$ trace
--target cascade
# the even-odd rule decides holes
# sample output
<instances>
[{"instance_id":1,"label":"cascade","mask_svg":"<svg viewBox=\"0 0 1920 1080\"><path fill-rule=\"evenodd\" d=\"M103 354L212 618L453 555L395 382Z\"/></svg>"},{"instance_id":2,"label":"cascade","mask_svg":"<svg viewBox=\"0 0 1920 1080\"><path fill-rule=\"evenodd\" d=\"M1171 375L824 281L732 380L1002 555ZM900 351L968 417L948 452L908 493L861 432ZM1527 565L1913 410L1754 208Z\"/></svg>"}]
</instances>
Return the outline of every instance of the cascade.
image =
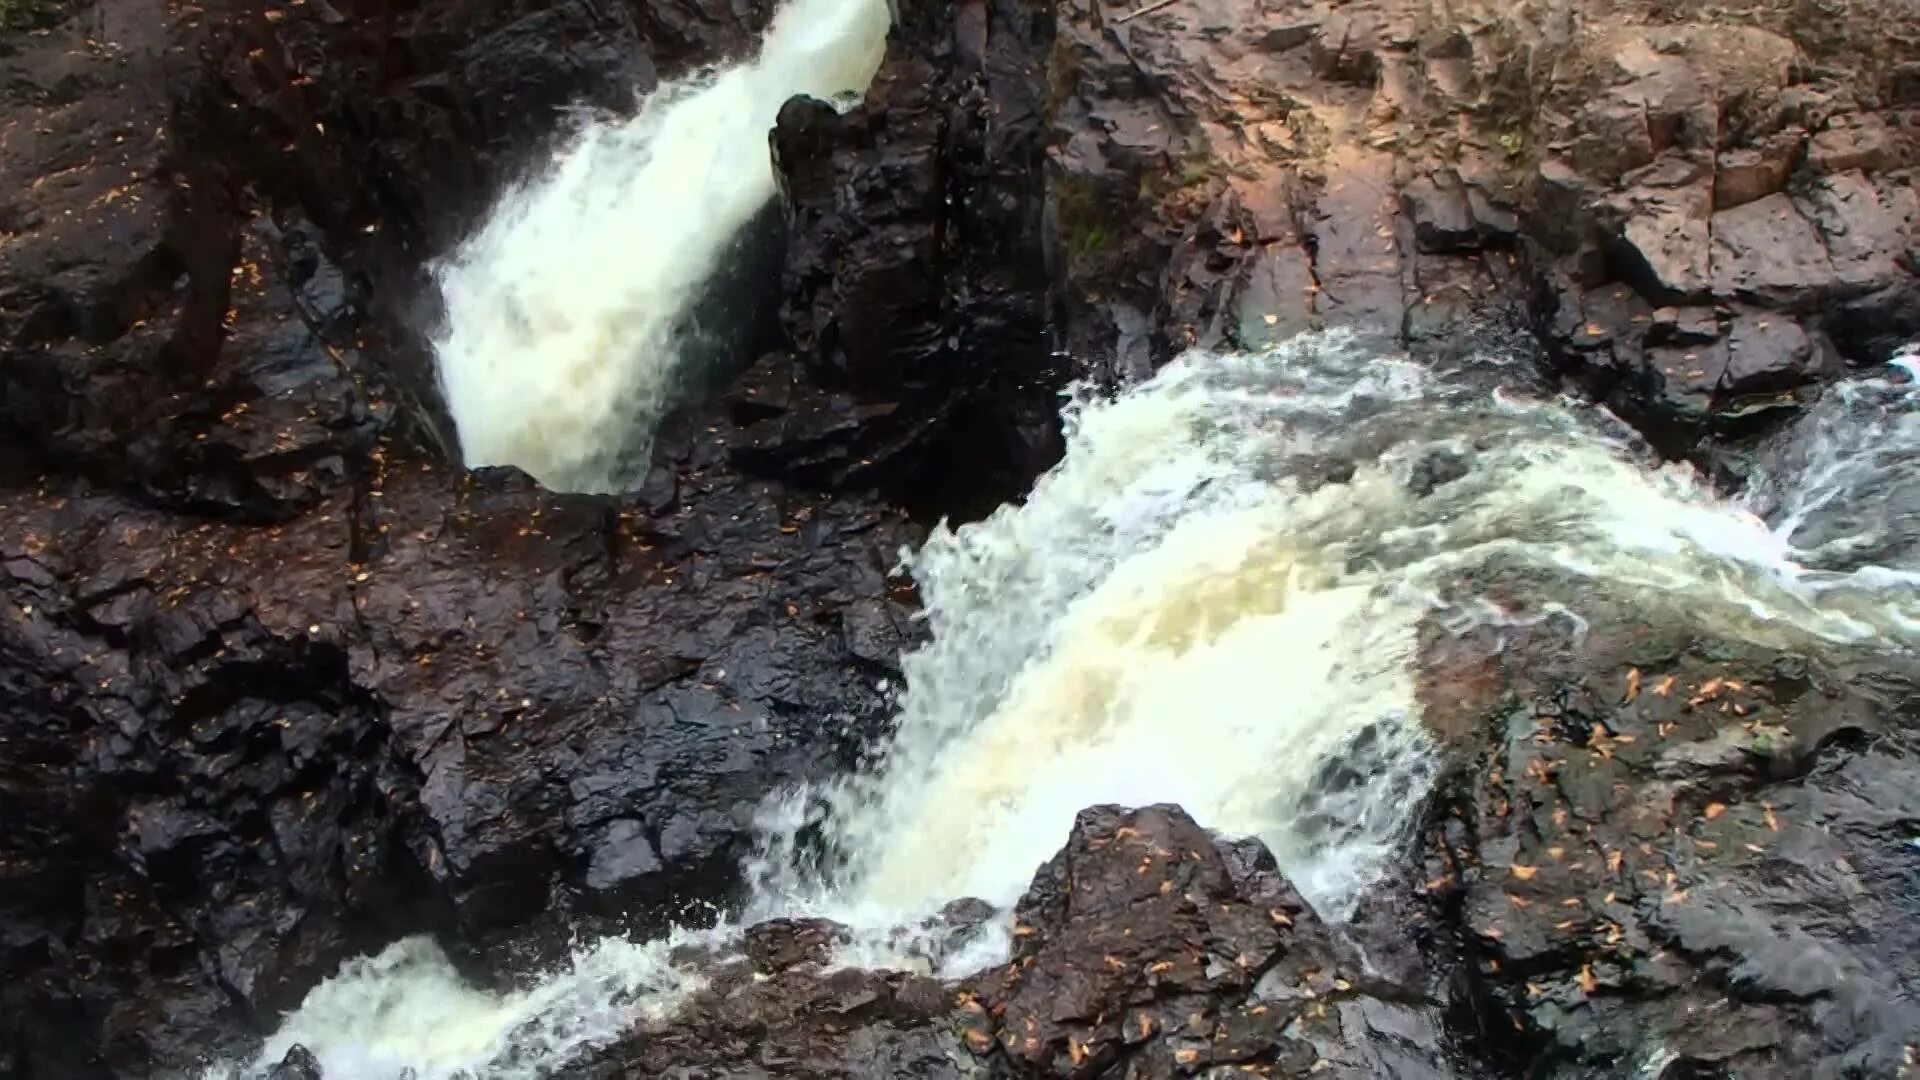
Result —
<instances>
[{"instance_id":1,"label":"cascade","mask_svg":"<svg viewBox=\"0 0 1920 1080\"><path fill-rule=\"evenodd\" d=\"M1815 655L1838 649L1910 649L1920 637L1920 529L1911 502L1883 498L1890 486L1912 494L1920 435L1920 386L1891 376L1843 384L1776 441L1743 501L1717 497L1689 466L1660 464L1605 411L1505 391L1483 370L1433 370L1339 334L1313 334L1252 354L1191 353L1111 399L1080 393L1066 407L1067 454L1022 503L960 528L941 527L903 562L919 584L931 637L903 661L907 682L894 735L857 774L776 798L762 808L763 848L747 869L754 899L732 924L639 944L615 937L583 944L567 964L511 995L467 988L427 940L410 940L348 965L312 993L266 1045L260 1064L304 1043L332 1076L531 1079L647 1017L668 1015L701 976L670 961L681 943L724 944L734 927L768 916L826 915L855 931L840 962L928 968L928 955L912 929L953 898L1011 905L1087 804L1177 802L1220 833L1261 836L1314 907L1337 921L1403 846L1435 763L1415 692L1423 621L1454 631L1547 622L1576 641L1590 612L1626 607L1649 621ZM991 935L940 967L952 975L998 962L1007 938Z\"/></svg>"}]
</instances>

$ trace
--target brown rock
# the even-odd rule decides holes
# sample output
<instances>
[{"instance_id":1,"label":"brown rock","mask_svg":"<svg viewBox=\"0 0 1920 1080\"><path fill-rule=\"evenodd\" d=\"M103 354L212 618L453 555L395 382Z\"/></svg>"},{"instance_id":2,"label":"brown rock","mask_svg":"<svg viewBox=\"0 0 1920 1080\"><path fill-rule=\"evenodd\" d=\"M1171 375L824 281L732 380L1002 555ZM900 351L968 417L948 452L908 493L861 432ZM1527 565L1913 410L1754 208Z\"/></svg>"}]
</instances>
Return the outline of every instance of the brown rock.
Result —
<instances>
[{"instance_id":1,"label":"brown rock","mask_svg":"<svg viewBox=\"0 0 1920 1080\"><path fill-rule=\"evenodd\" d=\"M1814 135L1808 150L1808 164L1816 173L1829 174L1859 169L1872 172L1889 167L1895 161L1891 135L1884 121L1872 114L1854 114L1835 119L1823 130Z\"/></svg>"},{"instance_id":2,"label":"brown rock","mask_svg":"<svg viewBox=\"0 0 1920 1080\"><path fill-rule=\"evenodd\" d=\"M1777 194L1712 216L1712 284L1715 296L1733 299L1758 300L1774 304L1806 307L1818 305L1821 291L1834 280L1833 266L1820 235L1787 195Z\"/></svg>"},{"instance_id":3,"label":"brown rock","mask_svg":"<svg viewBox=\"0 0 1920 1080\"><path fill-rule=\"evenodd\" d=\"M1683 303L1704 296L1709 283L1710 251L1711 178L1705 169L1677 155L1670 155L1629 177L1630 188L1606 200L1604 213L1621 220L1617 244L1623 264L1623 276L1652 298L1665 303Z\"/></svg>"},{"instance_id":4,"label":"brown rock","mask_svg":"<svg viewBox=\"0 0 1920 1080\"><path fill-rule=\"evenodd\" d=\"M1920 233L1920 195L1905 178L1888 177L1873 181L1857 171L1824 176L1807 186L1797 204L1819 233L1830 256L1837 282L1852 289L1876 289L1912 280L1911 256Z\"/></svg>"},{"instance_id":5,"label":"brown rock","mask_svg":"<svg viewBox=\"0 0 1920 1080\"><path fill-rule=\"evenodd\" d=\"M1678 308L1667 307L1654 310L1647 336L1648 344L1688 346L1705 344L1719 339L1723 334L1717 314L1712 308L1700 307Z\"/></svg>"},{"instance_id":6,"label":"brown rock","mask_svg":"<svg viewBox=\"0 0 1920 1080\"><path fill-rule=\"evenodd\" d=\"M1795 131L1778 134L1757 147L1735 149L1721 153L1717 161L1714 188L1714 209L1719 210L1732 209L1783 190L1796 162L1805 137L1803 132Z\"/></svg>"},{"instance_id":7,"label":"brown rock","mask_svg":"<svg viewBox=\"0 0 1920 1080\"><path fill-rule=\"evenodd\" d=\"M1363 10L1354 14L1338 13L1327 16L1315 29L1312 39L1312 59L1314 74L1321 79L1346 83L1371 84L1381 73L1381 60L1376 50L1379 46L1380 28L1373 13Z\"/></svg>"},{"instance_id":8,"label":"brown rock","mask_svg":"<svg viewBox=\"0 0 1920 1080\"><path fill-rule=\"evenodd\" d=\"M1587 106L1577 119L1580 132L1572 148L1572 164L1577 170L1605 179L1611 179L1651 163L1656 155L1649 128L1646 108L1641 102L1626 100L1616 94L1612 94Z\"/></svg>"}]
</instances>

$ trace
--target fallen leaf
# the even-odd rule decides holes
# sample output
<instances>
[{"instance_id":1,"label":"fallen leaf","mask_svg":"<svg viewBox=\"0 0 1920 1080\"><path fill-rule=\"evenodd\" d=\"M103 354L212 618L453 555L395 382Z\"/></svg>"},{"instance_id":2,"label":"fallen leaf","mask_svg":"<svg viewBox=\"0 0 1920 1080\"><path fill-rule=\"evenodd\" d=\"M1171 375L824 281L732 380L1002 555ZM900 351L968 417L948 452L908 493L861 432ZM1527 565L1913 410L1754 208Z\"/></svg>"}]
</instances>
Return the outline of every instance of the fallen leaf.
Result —
<instances>
[{"instance_id":1,"label":"fallen leaf","mask_svg":"<svg viewBox=\"0 0 1920 1080\"><path fill-rule=\"evenodd\" d=\"M1723 813L1726 809L1725 805L1721 803L1715 802L1707 805L1704 809L1704 816L1710 821L1715 819Z\"/></svg>"},{"instance_id":2,"label":"fallen leaf","mask_svg":"<svg viewBox=\"0 0 1920 1080\"><path fill-rule=\"evenodd\" d=\"M1626 702L1631 703L1638 697L1641 681L1641 672L1636 668L1632 668L1627 675L1625 697Z\"/></svg>"},{"instance_id":3,"label":"fallen leaf","mask_svg":"<svg viewBox=\"0 0 1920 1080\"><path fill-rule=\"evenodd\" d=\"M1514 863L1509 870L1515 878L1524 881L1533 879L1537 873L1537 868Z\"/></svg>"}]
</instances>

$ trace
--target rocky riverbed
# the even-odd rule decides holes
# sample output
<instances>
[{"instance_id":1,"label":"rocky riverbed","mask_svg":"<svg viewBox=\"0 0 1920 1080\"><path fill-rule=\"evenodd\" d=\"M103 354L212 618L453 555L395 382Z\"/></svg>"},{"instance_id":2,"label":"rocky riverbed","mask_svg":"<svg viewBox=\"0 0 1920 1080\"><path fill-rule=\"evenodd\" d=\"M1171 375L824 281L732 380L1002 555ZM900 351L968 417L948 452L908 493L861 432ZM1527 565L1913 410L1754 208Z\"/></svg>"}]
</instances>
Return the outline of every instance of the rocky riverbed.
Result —
<instances>
[{"instance_id":1,"label":"rocky riverbed","mask_svg":"<svg viewBox=\"0 0 1920 1080\"><path fill-rule=\"evenodd\" d=\"M54 0L0 7L0 822L0 1076L160 1077L251 1048L343 959L428 932L474 980L505 984L554 959L577 930L653 933L735 904L760 800L786 785L846 773L889 728L918 600L897 559L942 514L968 520L1023 492L1061 453L1057 392L1072 379L1137 380L1186 347L1255 348L1308 330L1347 329L1431 363L1519 356L1529 388L1562 388L1612 408L1663 454L1736 486L1781 425L1920 334L1915 167L1920 115L1920 11L1912 4L1195 0L1141 9L1089 0L899 0L885 66L859 107L791 101L770 134L781 216L767 225L760 345L666 422L640 489L619 498L550 494L512 470L461 470L420 330L435 317L427 268L560 144L571 106L622 110L662 79L748 53L773 11L759 0L478 0L451 6L393 0ZM1495 645L1427 626L1420 697L1445 763L1402 864L1339 926L1316 917L1257 843L1218 841L1177 808L1088 808L1018 907L1010 961L960 980L827 966L836 926L798 919L756 926L735 950L681 958L707 981L681 1011L568 1066L578 1076L1920 1076L1920 701L1910 664L1867 649L1819 658L1660 627L1596 602L1578 635L1547 621ZM947 932L964 936L988 916L961 904Z\"/></svg>"}]
</instances>

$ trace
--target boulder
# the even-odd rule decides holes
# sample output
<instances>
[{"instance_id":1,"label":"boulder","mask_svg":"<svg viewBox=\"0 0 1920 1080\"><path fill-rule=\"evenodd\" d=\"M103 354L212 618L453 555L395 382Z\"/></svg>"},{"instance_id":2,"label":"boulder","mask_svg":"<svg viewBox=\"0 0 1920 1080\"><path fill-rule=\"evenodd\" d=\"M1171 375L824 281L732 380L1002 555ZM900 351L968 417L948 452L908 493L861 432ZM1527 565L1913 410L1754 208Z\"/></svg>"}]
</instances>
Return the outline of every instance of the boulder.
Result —
<instances>
[{"instance_id":1,"label":"boulder","mask_svg":"<svg viewBox=\"0 0 1920 1080\"><path fill-rule=\"evenodd\" d=\"M1518 226L1513 215L1499 206L1480 188L1467 185L1456 170L1442 169L1409 184L1401 192L1402 205L1413 227L1415 240L1420 251L1431 254L1471 251L1510 241Z\"/></svg>"},{"instance_id":2,"label":"boulder","mask_svg":"<svg viewBox=\"0 0 1920 1080\"><path fill-rule=\"evenodd\" d=\"M1806 139L1804 132L1796 129L1777 134L1757 146L1735 148L1718 154L1714 182L1713 210L1729 210L1782 191L1797 163Z\"/></svg>"},{"instance_id":3,"label":"boulder","mask_svg":"<svg viewBox=\"0 0 1920 1080\"><path fill-rule=\"evenodd\" d=\"M972 978L962 1001L964 1039L977 1055L1008 1062L1013 1075L1073 1077L1183 1075L1269 1062L1290 1075L1451 1075L1438 1014L1421 984L1366 977L1359 954L1336 938L1277 871L1271 856L1257 843L1217 842L1176 807L1098 807L1080 813L1066 848L1040 870L1016 910L1011 963Z\"/></svg>"},{"instance_id":4,"label":"boulder","mask_svg":"<svg viewBox=\"0 0 1920 1080\"><path fill-rule=\"evenodd\" d=\"M1680 304L1704 298L1709 287L1709 253L1713 238L1711 226L1713 195L1711 174L1691 160L1671 155L1626 177L1627 188L1605 201L1603 213L1620 221L1616 243L1621 276L1652 300L1664 304Z\"/></svg>"}]
</instances>

